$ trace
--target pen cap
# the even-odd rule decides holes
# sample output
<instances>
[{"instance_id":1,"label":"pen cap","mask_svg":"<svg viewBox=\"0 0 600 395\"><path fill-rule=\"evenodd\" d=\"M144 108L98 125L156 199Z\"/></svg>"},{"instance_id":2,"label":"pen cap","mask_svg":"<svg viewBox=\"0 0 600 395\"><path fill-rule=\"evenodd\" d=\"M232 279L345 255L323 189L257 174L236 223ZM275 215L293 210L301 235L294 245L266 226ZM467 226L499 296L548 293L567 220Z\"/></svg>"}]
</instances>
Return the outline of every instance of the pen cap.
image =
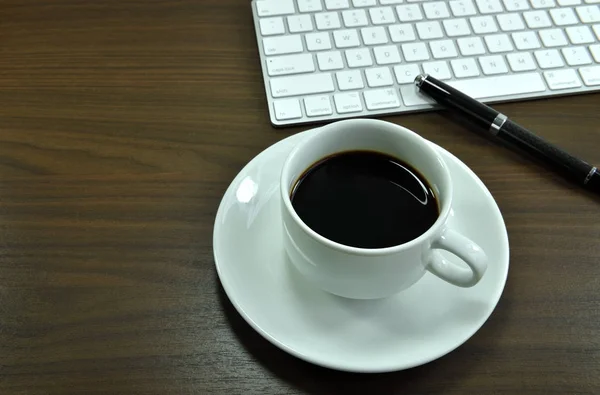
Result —
<instances>
[{"instance_id":1,"label":"pen cap","mask_svg":"<svg viewBox=\"0 0 600 395\"><path fill-rule=\"evenodd\" d=\"M460 91L443 82L436 79L430 75L426 74L421 74L415 80L415 84L421 92L432 98L439 104L448 109L463 113L470 121L487 130L497 117L499 112L472 98Z\"/></svg>"}]
</instances>

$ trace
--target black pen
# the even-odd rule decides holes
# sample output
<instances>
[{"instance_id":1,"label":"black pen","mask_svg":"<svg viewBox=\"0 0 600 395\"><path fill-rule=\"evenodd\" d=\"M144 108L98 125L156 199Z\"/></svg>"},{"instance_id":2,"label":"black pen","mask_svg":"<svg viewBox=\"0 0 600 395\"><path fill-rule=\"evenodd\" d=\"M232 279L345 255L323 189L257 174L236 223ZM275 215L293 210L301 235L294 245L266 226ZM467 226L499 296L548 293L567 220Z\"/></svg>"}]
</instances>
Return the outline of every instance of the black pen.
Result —
<instances>
[{"instance_id":1,"label":"black pen","mask_svg":"<svg viewBox=\"0 0 600 395\"><path fill-rule=\"evenodd\" d=\"M467 119L488 131L500 139L528 153L569 179L589 190L600 194L600 170L582 160L571 155L517 124L501 113L474 99L454 88L426 74L416 76L415 84L421 92L435 100L439 104L460 114Z\"/></svg>"}]
</instances>

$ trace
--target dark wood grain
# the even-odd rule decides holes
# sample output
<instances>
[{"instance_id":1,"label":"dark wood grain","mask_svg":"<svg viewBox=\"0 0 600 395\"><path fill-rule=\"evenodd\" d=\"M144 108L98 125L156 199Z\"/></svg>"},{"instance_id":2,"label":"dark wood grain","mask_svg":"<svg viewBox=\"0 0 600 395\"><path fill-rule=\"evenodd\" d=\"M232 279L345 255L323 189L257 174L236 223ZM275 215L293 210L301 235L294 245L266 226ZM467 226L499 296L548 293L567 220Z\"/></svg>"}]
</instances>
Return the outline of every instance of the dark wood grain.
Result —
<instances>
[{"instance_id":1,"label":"dark wood grain","mask_svg":"<svg viewBox=\"0 0 600 395\"><path fill-rule=\"evenodd\" d=\"M319 368L291 357L261 338L236 313L219 284L212 255L212 226L218 203L229 182L247 161L270 144L308 127L273 129L269 123L248 0L147 1L3 0L0 9L0 394L285 394L371 393L376 394L600 394L600 201L518 155L433 113L385 118L415 130L458 156L482 178L497 200L507 223L511 246L511 267L507 286L497 309L482 329L459 349L435 362L403 372L377 375L356 375ZM501 110L549 140L594 163L600 163L600 98L599 94L499 105Z\"/></svg>"}]
</instances>

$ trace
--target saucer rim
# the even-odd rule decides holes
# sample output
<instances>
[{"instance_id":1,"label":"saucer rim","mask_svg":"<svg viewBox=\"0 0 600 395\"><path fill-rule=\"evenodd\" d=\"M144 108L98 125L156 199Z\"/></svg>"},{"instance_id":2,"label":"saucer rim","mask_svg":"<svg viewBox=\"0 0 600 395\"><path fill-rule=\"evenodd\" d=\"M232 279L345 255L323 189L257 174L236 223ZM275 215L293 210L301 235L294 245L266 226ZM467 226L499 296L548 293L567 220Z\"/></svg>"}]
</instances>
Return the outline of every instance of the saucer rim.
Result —
<instances>
[{"instance_id":1,"label":"saucer rim","mask_svg":"<svg viewBox=\"0 0 600 395\"><path fill-rule=\"evenodd\" d=\"M392 364L374 367L364 366L358 368L354 366L332 363L304 353L282 342L267 331L261 328L239 304L231 297L232 287L224 277L218 258L219 253L217 239L220 233L224 207L223 202L230 193L230 188L238 183L259 158L265 155L276 146L292 140L299 139L317 129L312 129L288 136L272 144L253 157L236 175L227 187L220 201L213 226L213 257L219 280L229 300L236 310L253 329L269 342L284 351L302 360L318 366L341 371L356 373L382 373L400 371L423 365L447 355L462 345L478 332L494 313L506 286L510 264L510 249L507 228L501 211L495 199L483 182L467 165L454 155L442 147L428 140L431 145L443 155L447 155L473 179L479 185L481 190L494 204L498 220L504 236L502 242L501 250L506 256L504 269L495 284L501 283L499 291L487 300L494 305L489 313L473 325L467 336L454 347L424 358L415 358L408 363Z\"/></svg>"}]
</instances>

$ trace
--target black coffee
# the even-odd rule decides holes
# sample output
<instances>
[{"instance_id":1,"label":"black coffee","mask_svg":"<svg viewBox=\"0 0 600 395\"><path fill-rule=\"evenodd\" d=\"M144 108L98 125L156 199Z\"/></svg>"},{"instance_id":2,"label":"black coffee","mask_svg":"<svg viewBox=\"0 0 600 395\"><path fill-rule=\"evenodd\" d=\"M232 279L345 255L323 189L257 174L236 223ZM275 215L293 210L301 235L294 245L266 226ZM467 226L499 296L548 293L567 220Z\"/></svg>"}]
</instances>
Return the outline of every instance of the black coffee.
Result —
<instances>
[{"instance_id":1,"label":"black coffee","mask_svg":"<svg viewBox=\"0 0 600 395\"><path fill-rule=\"evenodd\" d=\"M312 229L326 238L345 245L362 248L383 248L402 244L416 238L428 230L438 218L439 214L436 198L424 177L409 165L393 157L381 153L369 151L349 151L327 157L306 170L296 183L291 193L292 204L299 217Z\"/></svg>"}]
</instances>

